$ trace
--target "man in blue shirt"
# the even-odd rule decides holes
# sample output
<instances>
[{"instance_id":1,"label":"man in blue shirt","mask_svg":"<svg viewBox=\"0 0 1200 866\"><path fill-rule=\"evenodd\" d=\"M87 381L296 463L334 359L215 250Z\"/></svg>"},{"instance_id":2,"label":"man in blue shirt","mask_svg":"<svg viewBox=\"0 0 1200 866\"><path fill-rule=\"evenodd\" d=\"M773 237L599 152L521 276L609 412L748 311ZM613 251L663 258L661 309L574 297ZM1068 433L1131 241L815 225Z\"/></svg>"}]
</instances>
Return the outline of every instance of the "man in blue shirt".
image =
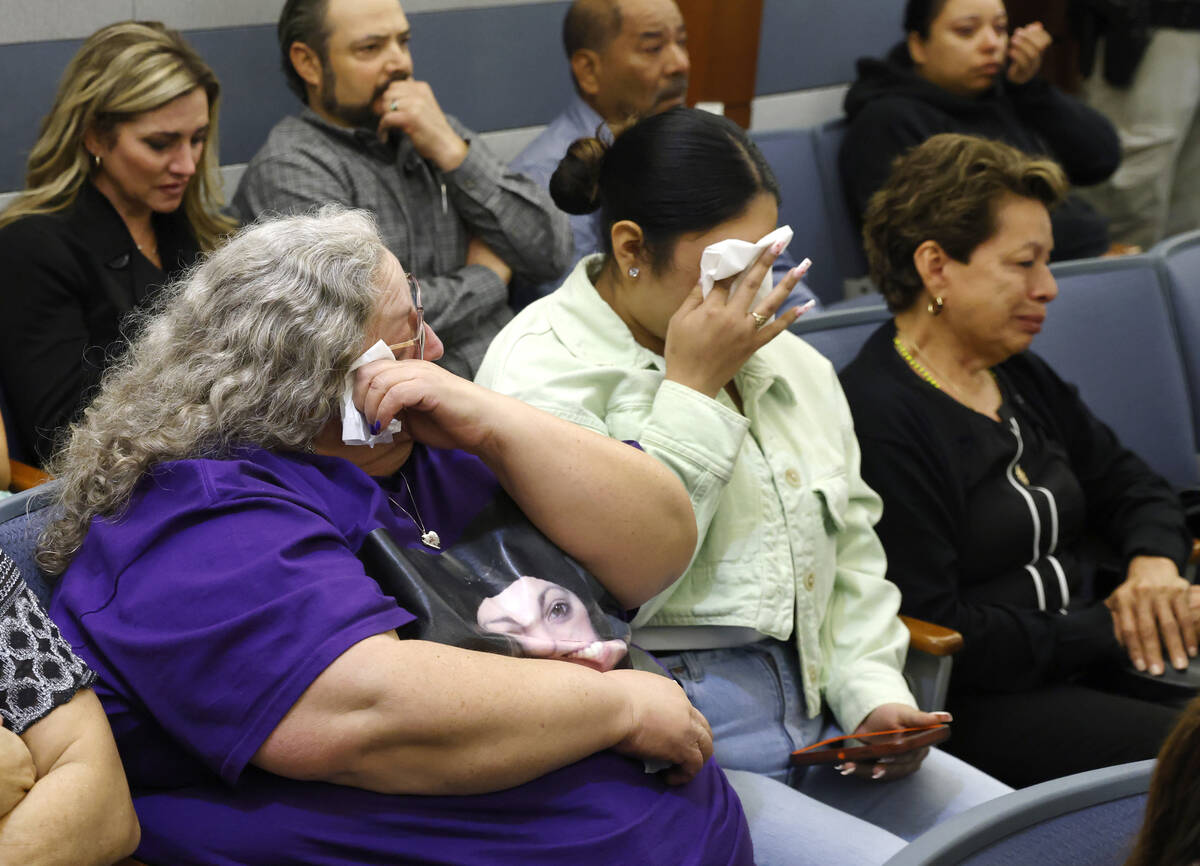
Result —
<instances>
[{"instance_id":1,"label":"man in blue shirt","mask_svg":"<svg viewBox=\"0 0 1200 866\"><path fill-rule=\"evenodd\" d=\"M514 159L510 168L528 176L545 189L570 144L577 139L597 136L611 138L611 127L619 127L626 121L684 104L689 74L686 27L674 0L574 0L562 25L564 46L570 64L576 95L564 111ZM572 266L581 256L602 250L598 213L570 217L574 240ZM558 278L539 285L514 285L513 304L519 307L555 289L569 269Z\"/></svg>"},{"instance_id":2,"label":"man in blue shirt","mask_svg":"<svg viewBox=\"0 0 1200 866\"><path fill-rule=\"evenodd\" d=\"M685 22L674 0L574 0L562 25L564 46L570 64L576 95L564 111L512 161L510 167L548 190L553 173L572 142L580 138L598 137L611 141L612 132L633 120L685 104L690 66ZM571 264L604 248L599 212L569 217L574 240ZM539 284L516 275L510 291L510 302L516 310L555 290L572 270L568 267L556 278ZM815 297L800 283L784 306L791 307ZM786 253L777 260L777 279L796 263Z\"/></svg>"}]
</instances>

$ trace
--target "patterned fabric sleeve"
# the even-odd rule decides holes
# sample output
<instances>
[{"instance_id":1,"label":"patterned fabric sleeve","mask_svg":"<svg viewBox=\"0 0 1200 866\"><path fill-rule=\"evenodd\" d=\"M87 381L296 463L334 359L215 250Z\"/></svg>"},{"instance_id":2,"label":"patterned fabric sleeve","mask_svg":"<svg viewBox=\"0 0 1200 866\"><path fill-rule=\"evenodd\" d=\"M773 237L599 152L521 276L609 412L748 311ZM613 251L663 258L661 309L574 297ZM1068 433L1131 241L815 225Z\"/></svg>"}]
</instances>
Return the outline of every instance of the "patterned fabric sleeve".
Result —
<instances>
[{"instance_id":1,"label":"patterned fabric sleeve","mask_svg":"<svg viewBox=\"0 0 1200 866\"><path fill-rule=\"evenodd\" d=\"M92 686L96 675L74 653L24 582L15 564L0 552L0 715L6 727L20 734L55 708L69 701L78 690Z\"/></svg>"}]
</instances>

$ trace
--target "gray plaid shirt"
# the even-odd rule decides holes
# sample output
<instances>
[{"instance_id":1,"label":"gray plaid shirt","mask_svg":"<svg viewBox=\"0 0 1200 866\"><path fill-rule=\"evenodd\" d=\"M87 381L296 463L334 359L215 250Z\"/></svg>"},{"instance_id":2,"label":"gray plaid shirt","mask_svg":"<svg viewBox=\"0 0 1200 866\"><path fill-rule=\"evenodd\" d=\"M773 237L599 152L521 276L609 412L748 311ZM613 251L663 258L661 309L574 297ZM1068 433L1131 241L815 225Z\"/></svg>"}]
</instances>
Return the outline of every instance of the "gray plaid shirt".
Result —
<instances>
[{"instance_id":1,"label":"gray plaid shirt","mask_svg":"<svg viewBox=\"0 0 1200 866\"><path fill-rule=\"evenodd\" d=\"M571 237L567 217L552 204L546 192L524 175L507 170L470 131L449 116L450 125L469 143L467 158L456 170L443 174L419 155L406 135L394 134L391 143L380 143L373 130L341 128L328 123L306 107L299 116L281 120L246 168L232 203L243 222L265 213L299 213L332 202L373 212L386 245L408 271L420 280L426 317L446 345L442 366L467 378L473 377L492 338L511 317L508 288L488 267L464 265L469 238L480 238L523 279L539 283L559 276L571 261Z\"/></svg>"}]
</instances>

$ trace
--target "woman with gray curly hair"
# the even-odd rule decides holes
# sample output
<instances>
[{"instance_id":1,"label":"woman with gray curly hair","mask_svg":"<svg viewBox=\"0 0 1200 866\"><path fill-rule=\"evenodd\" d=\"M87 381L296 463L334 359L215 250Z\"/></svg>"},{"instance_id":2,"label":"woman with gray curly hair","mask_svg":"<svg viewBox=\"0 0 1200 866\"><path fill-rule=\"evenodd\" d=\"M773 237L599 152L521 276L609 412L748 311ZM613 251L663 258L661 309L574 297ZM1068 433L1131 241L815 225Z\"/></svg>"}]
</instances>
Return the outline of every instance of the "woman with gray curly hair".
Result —
<instances>
[{"instance_id":1,"label":"woman with gray curly hair","mask_svg":"<svg viewBox=\"0 0 1200 866\"><path fill-rule=\"evenodd\" d=\"M419 293L361 212L331 209L251 226L196 266L149 319L52 465L62 481L61 513L41 538L40 562L62 578L51 612L100 677L97 686L123 756L143 826L142 860L173 863L382 862L602 863L647 851L645 863L749 863L752 855L741 809L711 755L711 732L674 682L655 674L485 653L413 638L416 617L383 594L356 557L369 533L382 528L400 548L442 556L492 498L506 492L549 539L580 561L623 606L637 606L672 581L686 565L695 540L693 516L681 484L640 450L585 431L437 368L442 343L424 322ZM370 448L343 441L361 412ZM642 760L668 770L647 775Z\"/></svg>"},{"instance_id":2,"label":"woman with gray curly hair","mask_svg":"<svg viewBox=\"0 0 1200 866\"><path fill-rule=\"evenodd\" d=\"M862 449L862 476L885 500L878 531L888 556L888 577L901 587L903 612L956 629L966 643L955 659L947 706L955 718L955 734L946 749L1009 784L1021 786L1101 766L1153 757L1174 716L1171 709L1116 692L1116 667L1127 664L1161 675L1163 654L1179 669L1197 652L1188 583L1179 575L1192 546L1182 510L1168 484L1121 444L1066 383L1029 350L1058 291L1048 264L1054 244L1049 211L1065 196L1067 180L1056 162L1028 157L1009 145L963 135L942 133L897 159L887 184L870 199L864 230L870 269L895 317L873 334L841 376ZM1112 554L1100 555L1091 537L1109 541Z\"/></svg>"}]
</instances>

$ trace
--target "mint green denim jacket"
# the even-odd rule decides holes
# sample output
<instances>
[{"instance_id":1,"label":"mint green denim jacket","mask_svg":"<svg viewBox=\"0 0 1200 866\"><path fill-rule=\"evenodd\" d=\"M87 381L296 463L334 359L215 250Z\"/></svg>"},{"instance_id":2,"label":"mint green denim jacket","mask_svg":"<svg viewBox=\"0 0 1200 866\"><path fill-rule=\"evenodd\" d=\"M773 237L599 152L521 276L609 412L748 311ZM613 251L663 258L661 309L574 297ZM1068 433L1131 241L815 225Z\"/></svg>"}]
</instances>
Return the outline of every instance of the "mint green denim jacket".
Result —
<instances>
[{"instance_id":1,"label":"mint green denim jacket","mask_svg":"<svg viewBox=\"0 0 1200 866\"><path fill-rule=\"evenodd\" d=\"M735 378L745 412L740 415L724 391L715 400L664 378L665 359L636 343L626 325L596 292L587 272L601 257L583 258L559 290L527 307L499 333L486 354L476 381L612 438L635 441L683 479L695 511L700 541L686 574L641 608L633 624L637 627L740 626L783 640L794 638L803 663L803 687L810 717L821 712L823 696L843 729L851 732L871 710L886 702L916 706L901 673L909 633L897 617L900 593L885 577L886 557L872 527L881 514L881 500L860 478L860 455L847 405L832 365L800 339L785 332L751 357Z\"/></svg>"}]
</instances>

